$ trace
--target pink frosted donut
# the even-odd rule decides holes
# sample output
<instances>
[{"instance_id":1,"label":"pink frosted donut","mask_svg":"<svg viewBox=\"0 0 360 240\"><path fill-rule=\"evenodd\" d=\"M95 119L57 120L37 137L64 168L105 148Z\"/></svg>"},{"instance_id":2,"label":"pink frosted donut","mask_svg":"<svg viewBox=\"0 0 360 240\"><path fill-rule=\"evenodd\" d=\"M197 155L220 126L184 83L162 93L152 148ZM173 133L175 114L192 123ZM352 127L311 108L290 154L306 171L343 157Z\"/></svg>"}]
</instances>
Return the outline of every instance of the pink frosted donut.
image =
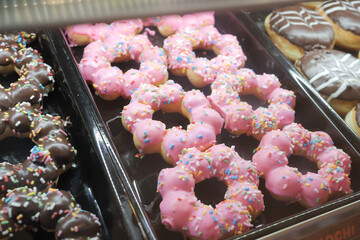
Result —
<instances>
[{"instance_id":1,"label":"pink frosted donut","mask_svg":"<svg viewBox=\"0 0 360 240\"><path fill-rule=\"evenodd\" d=\"M174 35L171 36L164 40L164 48L168 56L169 68L173 74L180 76L186 75L194 86L201 87L212 83L218 74L225 73L233 73L245 64L246 58L238 41L235 36L227 34L221 35L214 26L210 25L208 26L198 28L194 27L187 27L180 30ZM211 59L196 57L193 49L204 49L213 50L217 55L215 58Z\"/></svg>"},{"instance_id":2,"label":"pink frosted donut","mask_svg":"<svg viewBox=\"0 0 360 240\"><path fill-rule=\"evenodd\" d=\"M276 199L288 202L298 202L305 207L312 207L320 205L327 201L330 196L335 196L352 193L353 191L350 187L350 178L348 177L351 167L351 161L349 156L341 150L335 147L330 136L324 132L312 132L305 129L299 124L293 123L280 130L276 130L266 133L262 139L256 153L253 156L252 161L256 164L257 168L264 177L266 182L265 186ZM288 166L288 158L291 154L303 156L312 161L318 164L319 169L317 173L308 172L304 175L299 172L297 168Z\"/></svg>"},{"instance_id":3,"label":"pink frosted donut","mask_svg":"<svg viewBox=\"0 0 360 240\"><path fill-rule=\"evenodd\" d=\"M175 164L184 148L195 147L203 151L212 146L216 140L216 135L220 133L223 123L221 116L214 110L210 108L210 105L205 96L199 90L193 90L188 92L184 92L181 86L170 80L158 87L148 84L141 84L139 88L135 90L132 95L130 104L124 107L122 114L122 121L123 125L128 131L132 132L135 146L139 149L140 155L152 153L160 153L166 162L171 164ZM168 130L163 122L152 120L154 112L159 110L166 112L178 112L189 119L190 123L185 131L180 127L174 127Z\"/></svg>"},{"instance_id":4,"label":"pink frosted donut","mask_svg":"<svg viewBox=\"0 0 360 240\"><path fill-rule=\"evenodd\" d=\"M185 149L175 167L163 169L160 173L158 179L158 191L162 197L162 201L160 204L162 222L167 229L180 232L189 237L193 237L197 239L218 239L242 233L252 227L251 220L255 218L264 208L263 196L261 192L258 188L259 183L257 170L252 163L241 158L233 148L226 147L225 145L216 145L202 152L194 148ZM196 198L194 190L195 184L214 177L225 183L228 187L224 200L214 207L210 205L206 205Z\"/></svg>"},{"instance_id":5,"label":"pink frosted donut","mask_svg":"<svg viewBox=\"0 0 360 240\"><path fill-rule=\"evenodd\" d=\"M213 10L208 12L200 12L191 14L187 14L182 16L178 15L170 15L159 17L154 17L148 18L144 20L144 26L156 26L159 32L164 36L169 36L173 34L180 29L185 27L192 26L199 28L205 26L214 25L215 21L214 14Z\"/></svg>"},{"instance_id":6,"label":"pink frosted donut","mask_svg":"<svg viewBox=\"0 0 360 240\"><path fill-rule=\"evenodd\" d=\"M152 45L147 36L143 35L128 36L121 34L116 34L108 37L102 41L94 41L85 47L83 57L79 65L79 69L84 79L92 85L97 95L106 100L113 100L121 96L125 98L129 98L134 90L139 87L140 83L150 83L155 85L159 85L163 83L168 79L167 64L167 60L166 55L163 49ZM131 69L124 73L117 67L110 64L113 62L127 61L125 60L133 60L140 63L140 70Z\"/></svg>"},{"instance_id":7,"label":"pink frosted donut","mask_svg":"<svg viewBox=\"0 0 360 240\"><path fill-rule=\"evenodd\" d=\"M269 74L258 75L249 69L243 68L232 74L219 74L211 86L212 92L208 98L213 108L219 112L224 119L225 123L225 128L231 133L236 135L245 134L250 135L259 140L265 133L275 129L281 128L285 125L292 123L294 119L295 96L293 92L279 87L280 83L275 75ZM269 102L268 108L260 107L254 111L249 104L240 100L239 95L246 95L252 94L259 98L262 102Z\"/></svg>"},{"instance_id":8,"label":"pink frosted donut","mask_svg":"<svg viewBox=\"0 0 360 240\"><path fill-rule=\"evenodd\" d=\"M143 28L143 23L141 19L130 19L126 20L121 20L115 21L110 24L102 23L90 24L92 23L84 24L79 24L66 27L65 34L67 35L69 42L71 46L81 46L89 44L91 42L99 40L101 41L107 38L110 34L115 34L134 35L140 32Z\"/></svg>"}]
</instances>

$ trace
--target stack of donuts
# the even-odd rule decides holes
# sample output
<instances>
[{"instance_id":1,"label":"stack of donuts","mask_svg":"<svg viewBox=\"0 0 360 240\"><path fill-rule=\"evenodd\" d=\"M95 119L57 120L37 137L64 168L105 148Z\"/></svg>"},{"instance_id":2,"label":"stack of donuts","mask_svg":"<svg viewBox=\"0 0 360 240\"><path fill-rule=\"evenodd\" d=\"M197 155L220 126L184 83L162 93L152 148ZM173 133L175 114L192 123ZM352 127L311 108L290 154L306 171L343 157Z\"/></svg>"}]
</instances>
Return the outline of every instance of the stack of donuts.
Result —
<instances>
[{"instance_id":1,"label":"stack of donuts","mask_svg":"<svg viewBox=\"0 0 360 240\"><path fill-rule=\"evenodd\" d=\"M95 239L101 239L101 226L97 217L89 212L82 210L69 193L55 189L60 175L69 169L75 159L76 151L71 144L66 131L71 124L69 120L64 120L59 116L42 113L43 105L43 98L52 92L55 82L53 69L45 63L39 52L31 47L26 46L36 38L34 33L29 34L24 32L0 33L0 73L6 77L11 73L16 72L19 76L18 81L10 83L10 87L6 88L0 85L0 140L8 137L29 138L35 145L30 151L30 155L25 159L18 159L19 164L13 164L6 162L0 163L0 193L2 209L0 213L1 224L0 239L7 239L13 237L17 232L27 229L34 229L40 227L50 232L56 232L55 239L65 239L69 238L80 239L88 237Z\"/></svg>"},{"instance_id":2,"label":"stack of donuts","mask_svg":"<svg viewBox=\"0 0 360 240\"><path fill-rule=\"evenodd\" d=\"M219 239L242 233L252 227L252 222L264 209L264 196L258 187L261 177L266 181L266 187L276 199L290 203L297 202L305 207L313 207L325 203L330 197L351 193L349 173L351 168L350 156L334 146L330 136L323 132L312 132L295 123L295 96L293 91L282 88L279 79L271 73L257 73L245 67L247 59L236 36L220 33L214 25L215 21L213 12L188 14L183 16L175 15L142 19L116 21L110 24L88 24L67 27L66 32L71 45L86 45L79 66L82 77L95 89L95 94L106 100L112 100L121 97L129 99L129 103L122 109L121 118L123 127L133 134L134 145L139 151L138 158L148 154L158 153L171 167L161 170L158 177L157 189L163 199L160 205L162 222L167 229L180 232L186 236L197 239ZM242 159L234 148L217 143L217 135L221 133L224 128L234 137L241 135L251 136L260 142L251 161ZM202 203L195 194L195 184L210 178L216 178L226 184L228 188L222 201L214 206ZM302 175L299 170L288 166L287 157L291 154L301 155L319 164L319 172ZM160 110L165 113L178 112L190 121L185 130L179 125L168 129L164 123L153 119L155 112ZM140 70L131 69L124 73L110 63L131 60L140 63ZM148 34L152 35L158 33L146 27L157 27L159 33L165 37L162 46L155 46L150 42ZM242 99L242 95L253 95L258 98L262 106L255 109ZM195 49L214 52L215 58L196 57ZM184 76L193 85L193 89L184 92L183 86ZM208 85L212 93L207 96L198 89ZM167 78L172 76L183 76L176 81ZM331 40L328 45L331 46L335 43ZM322 24L329 26L324 20Z\"/></svg>"},{"instance_id":3,"label":"stack of donuts","mask_svg":"<svg viewBox=\"0 0 360 240\"><path fill-rule=\"evenodd\" d=\"M302 3L297 6L290 6L275 10L269 14L265 20L266 31L271 39L287 58L294 62L295 66L341 117L345 117L345 121L360 137L360 122L357 115L358 110L357 105L360 101L360 63L359 59L360 43L360 14L359 1L353 0L340 1L339 0L322 1Z\"/></svg>"}]
</instances>

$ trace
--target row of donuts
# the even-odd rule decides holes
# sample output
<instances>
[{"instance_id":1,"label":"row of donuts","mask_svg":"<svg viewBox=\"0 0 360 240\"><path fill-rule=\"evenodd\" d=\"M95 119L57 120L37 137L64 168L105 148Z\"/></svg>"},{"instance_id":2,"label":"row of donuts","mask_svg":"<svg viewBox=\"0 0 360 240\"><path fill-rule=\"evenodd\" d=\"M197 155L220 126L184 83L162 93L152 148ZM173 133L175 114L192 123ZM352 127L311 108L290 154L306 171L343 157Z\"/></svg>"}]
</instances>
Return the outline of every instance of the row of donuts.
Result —
<instances>
[{"instance_id":1,"label":"row of donuts","mask_svg":"<svg viewBox=\"0 0 360 240\"><path fill-rule=\"evenodd\" d=\"M102 40L108 36L114 34L134 35L139 33L144 27L155 26L163 36L169 36L175 33L176 31L185 26L194 26L198 28L209 25L214 25L215 20L214 17L214 12L197 12L199 13L187 14L183 16L177 15L171 15L159 17L154 17L143 19L132 19L115 21L109 24L105 23L101 23L91 24L92 23L72 25L66 28L66 34L68 37L69 42L71 46L83 46L88 44L93 41Z\"/></svg>"},{"instance_id":2,"label":"row of donuts","mask_svg":"<svg viewBox=\"0 0 360 240\"><path fill-rule=\"evenodd\" d=\"M69 169L75 159L76 151L69 141L66 129L71 125L69 121L49 114L42 115L42 97L51 92L55 81L53 77L54 73L51 67L44 62L39 52L25 46L36 38L36 33L29 34L24 32L14 33L0 33L0 44L1 74L6 75L12 72L18 72L20 77L17 82L11 83L9 88L1 87L0 139L11 137L30 138L35 145L31 150L29 155L24 161L19 159L20 163L15 165L7 162L0 163L0 195L2 199L0 215L1 223L0 239L6 239L11 238L18 232L28 229L34 230L39 227L51 232L55 232L55 239L92 237L100 239L101 225L98 218L93 214L80 208L71 194L64 191L53 189L57 184L60 175Z\"/></svg>"},{"instance_id":3,"label":"row of donuts","mask_svg":"<svg viewBox=\"0 0 360 240\"><path fill-rule=\"evenodd\" d=\"M275 10L268 15L265 20L265 25L266 31L271 39L287 58L294 62L295 66L314 87L321 94L340 116L345 117L345 121L359 136L360 134L358 111L357 105L360 101L359 95L360 91L360 60L356 57L360 48L360 29L357 23L360 22L360 2L356 0L336 1L338 0L328 0L330 1L303 3L297 6L290 6ZM335 45L339 50L332 50Z\"/></svg>"},{"instance_id":4,"label":"row of donuts","mask_svg":"<svg viewBox=\"0 0 360 240\"><path fill-rule=\"evenodd\" d=\"M225 57L233 53L235 65L227 64L220 67L209 64L205 71L214 76L212 80L193 85L201 87L205 84L211 84L212 94L207 97L198 90L184 91L180 85L170 80L154 85L149 82L141 83L134 89L130 91L130 103L124 107L121 116L124 128L133 133L134 144L139 150L139 156L154 153L160 153L164 160L175 167L162 170L159 175L158 190L164 200L160 204L162 223L170 230L182 232L184 235L201 239L217 239L244 232L252 226L251 222L264 208L262 192L258 189L260 176L265 177L267 189L279 199L289 202L297 202L309 208L324 203L332 195L351 193L349 174L350 170L350 157L342 151L334 147L330 136L322 132L311 132L303 128L298 124L293 124L294 118L295 96L293 92L280 87L280 83L276 76L269 74L258 75L249 69L243 68L246 59L236 38L231 36L218 40L216 27L206 26L199 29L187 26L165 39L164 48L168 56L169 68L174 75L185 75L189 77L199 68L188 65L196 63L192 58L192 48L211 49ZM103 48L94 47L92 63L87 65L88 58L84 57L79 64L80 70L85 79L100 75L105 77L105 71L96 69L96 64L99 60L98 56L110 55L113 59L122 58L124 52L130 55L134 45L114 51L110 50L119 45L124 45L124 41L106 44L119 37L107 36L103 40L90 43L84 50L84 56L88 56L89 46L97 44ZM243 160L235 150L224 145L216 145L216 137L221 131L225 121L225 129L235 135L248 134L261 141L259 149L252 162ZM225 182L228 188L224 201L213 207L202 203L195 197L194 184L211 177L215 177ZM178 126L167 130L164 123L152 119L154 112L160 110L167 112L178 112L190 120L186 130ZM296 168L287 167L289 154L296 154L304 156L315 162L319 162L319 172L302 175ZM270 102L267 108L261 107L254 111L250 105L240 100L239 95L253 94L263 102ZM168 53L175 49L175 59ZM224 47L219 47L218 42L224 42ZM282 178L267 177L272 174ZM135 47L145 52L146 48ZM201 58L202 62L212 62ZM284 132L274 130L284 128ZM261 139L269 139L267 143Z\"/></svg>"}]
</instances>

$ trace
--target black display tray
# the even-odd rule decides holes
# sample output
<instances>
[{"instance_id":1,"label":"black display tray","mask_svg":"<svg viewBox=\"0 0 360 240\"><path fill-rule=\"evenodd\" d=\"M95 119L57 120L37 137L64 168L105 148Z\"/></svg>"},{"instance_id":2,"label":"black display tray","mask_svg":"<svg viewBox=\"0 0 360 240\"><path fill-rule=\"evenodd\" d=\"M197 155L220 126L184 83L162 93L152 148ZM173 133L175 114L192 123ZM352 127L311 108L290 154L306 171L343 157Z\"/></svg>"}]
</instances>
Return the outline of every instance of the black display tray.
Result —
<instances>
[{"instance_id":1,"label":"black display tray","mask_svg":"<svg viewBox=\"0 0 360 240\"><path fill-rule=\"evenodd\" d=\"M353 160L351 173L353 194L332 200L316 208L305 209L296 204L288 205L273 199L265 188L263 179L261 180L260 187L264 194L265 204L265 211L252 222L256 226L247 233L233 237L237 239L255 239L270 233L301 222L359 199L360 181L359 140L343 121L326 107L324 102L319 101L314 94L299 81L299 76L283 65L283 60L279 54L263 43L263 37L254 22L243 14L238 18L232 13L216 15L216 26L221 33L229 33L237 36L247 57L246 67L251 68L258 74L267 73L272 73L278 76L284 88L293 90L297 97L295 120L306 128L313 131L321 130L327 132L333 138L335 145L349 154ZM132 142L132 135L123 128L120 117L121 108L130 102L121 98L110 102L100 99L91 89L93 102L96 106L111 135L108 147L112 148L117 157L116 161L117 169L128 182L120 182L136 192L133 204L138 207L140 224L157 239L183 239L181 234L169 231L161 224L159 205L161 197L156 191L158 174L160 170L171 166L163 161L159 154L152 154L140 159L135 157L138 151ZM76 69L76 63L82 58L83 47L70 47L65 39L59 39L65 35L61 28L59 32L54 31L50 35L56 45L57 51L62 53L61 58L65 59L61 63L64 69L70 68L74 69L72 74L79 73ZM232 137L224 129L217 139L217 143L224 143L228 146L234 145L237 152L245 159L251 159L254 149L258 146L259 142L251 137L246 136ZM226 186L218 181L211 179L196 185L196 196L205 203L214 205L223 199ZM186 126L188 121L178 114L166 114L156 113L154 118L165 121L167 127L178 125ZM290 157L290 165L298 167L301 172L316 171L316 165L299 157ZM185 77L177 77L170 74L170 78L181 84L186 91L193 88ZM149 39L156 45L161 46L164 38L157 34ZM81 77L73 75L74 84L83 89L86 85L85 81L77 82ZM254 108L259 105L259 101L251 96L242 98L252 104ZM122 69L137 66L131 62L119 64ZM201 89L206 95L210 95L210 87L205 87ZM196 54L202 54L202 50Z\"/></svg>"},{"instance_id":2,"label":"black display tray","mask_svg":"<svg viewBox=\"0 0 360 240\"><path fill-rule=\"evenodd\" d=\"M62 190L66 190L72 193L76 200L84 209L94 213L99 217L102 225L102 239L114 239L114 236L124 236L124 238L131 238L128 236L136 236L140 238L144 236L137 223L137 219L130 202L122 188L113 182L119 182L119 174L115 169L113 165L111 149L107 148L108 142L103 137L103 124L95 111L91 109L92 103L84 92L80 96L72 91L73 83L68 79L69 75L64 74L69 71L64 69L59 63L59 57L55 54L53 42L48 38L43 31L37 35L36 41L28 46L39 50L43 57L46 63L53 67L55 74L55 80L54 91L44 98L44 108L43 113L56 114L60 115L64 119L69 116L72 124L68 132L73 146L77 151L76 158L70 170L60 176L57 187ZM0 155L2 159L13 163L17 163L25 160L34 144L30 139L23 139L10 137L1 141L0 148ZM23 232L14 238L18 239L55 239L54 234L40 230L36 233ZM12 81L16 81L18 77L15 73L6 77L1 77L2 84L6 86ZM122 218L125 214L128 218ZM83 106L91 106L86 108Z\"/></svg>"}]
</instances>

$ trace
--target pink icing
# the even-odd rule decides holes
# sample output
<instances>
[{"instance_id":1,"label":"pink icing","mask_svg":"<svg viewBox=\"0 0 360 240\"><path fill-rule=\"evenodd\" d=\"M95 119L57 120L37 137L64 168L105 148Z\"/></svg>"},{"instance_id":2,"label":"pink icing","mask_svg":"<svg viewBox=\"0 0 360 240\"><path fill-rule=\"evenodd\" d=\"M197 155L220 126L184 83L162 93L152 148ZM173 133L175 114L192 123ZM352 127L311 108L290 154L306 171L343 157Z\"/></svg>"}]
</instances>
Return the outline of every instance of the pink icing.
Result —
<instances>
[{"instance_id":1,"label":"pink icing","mask_svg":"<svg viewBox=\"0 0 360 240\"><path fill-rule=\"evenodd\" d=\"M324 203L328 200L330 194L329 192L329 188L327 183L323 177L319 175L314 173L308 172L307 174L302 176L302 197L307 205L309 206L307 207L314 207L318 205L320 205Z\"/></svg>"},{"instance_id":2,"label":"pink icing","mask_svg":"<svg viewBox=\"0 0 360 240\"><path fill-rule=\"evenodd\" d=\"M133 35L141 31L143 27L142 19L131 19L127 20L114 21L112 24L99 23L92 25L94 24L81 24L69 26L67 27L65 32L71 45L76 46L79 44L77 39L78 35L82 35L88 37L90 41L95 41L99 40L101 41L105 39L110 35L116 33L127 35Z\"/></svg>"},{"instance_id":3,"label":"pink icing","mask_svg":"<svg viewBox=\"0 0 360 240\"><path fill-rule=\"evenodd\" d=\"M146 119L146 120L140 122L136 124L136 132L133 134L136 134L137 140L139 141L139 145L136 147L144 151L144 149L150 150L151 148L161 144L162 137L165 133L166 127L164 123L150 119ZM152 152L147 152L148 154L151 153L155 153L156 151Z\"/></svg>"},{"instance_id":4,"label":"pink icing","mask_svg":"<svg viewBox=\"0 0 360 240\"><path fill-rule=\"evenodd\" d=\"M184 93L180 85L176 84L172 81L168 81L159 87L148 84L141 84L133 93L131 103L124 108L122 114L122 118L126 128L138 136L138 143L137 147L141 154L151 151L152 152L159 151L163 156L165 160L175 163L184 148L195 147L203 151L212 146L216 140L216 135L221 132L223 121L221 117L215 110L211 109L206 97L199 91L194 90ZM152 111L157 111L162 110L165 112L178 112L190 119L190 123L185 131L178 127L174 127L161 134L147 138L147 143L143 142L144 138L139 139L144 133L142 129L137 129L137 124L142 120L147 119L151 119L152 115ZM161 149L153 150L148 150L149 146L157 145L160 142L162 142ZM149 132L155 132L155 130Z\"/></svg>"},{"instance_id":5,"label":"pink icing","mask_svg":"<svg viewBox=\"0 0 360 240\"><path fill-rule=\"evenodd\" d=\"M174 34L178 30L191 26L199 28L210 25L214 25L215 21L214 14L213 10L208 12L201 12L190 14L186 14L182 16L178 15L170 15L159 17L155 17L144 19L143 22L145 26L154 26L158 27L160 33L165 36L169 36Z\"/></svg>"},{"instance_id":6,"label":"pink icing","mask_svg":"<svg viewBox=\"0 0 360 240\"><path fill-rule=\"evenodd\" d=\"M149 83L158 85L166 81L168 77L166 56L164 51L160 48L152 46L151 43L145 35L137 35L132 37L118 33L107 37L103 42L97 41L90 43L85 49L84 56L79 65L80 72L85 80L90 82L95 86L101 86L101 88L95 88L97 94L106 100L113 100L121 96L125 98L129 98L134 90L139 87L141 83ZM139 62L140 66L139 70L131 69L123 74L117 67L112 67L110 63L115 62L124 61L125 60L133 60ZM103 68L112 72L104 75L104 70L101 71L102 74L95 74ZM112 74L116 72L118 77ZM122 81L121 85L118 81Z\"/></svg>"},{"instance_id":7,"label":"pink icing","mask_svg":"<svg viewBox=\"0 0 360 240\"><path fill-rule=\"evenodd\" d=\"M219 239L225 236L236 234L240 234L248 230L251 226L251 219L264 209L263 200L263 196L257 187L258 181L255 184L251 179L258 179L257 172L251 162L243 160L234 150L229 148L224 145L216 145L203 152L191 147L185 150L176 166L173 168L164 169L160 172L158 180L158 190L163 199L160 206L162 221L166 228L174 231L178 231L189 237L195 237L198 239ZM229 188L226 194L225 199L214 207L204 204L197 199L194 191L195 183L213 177L217 177L220 181L224 181ZM249 171L238 171L244 163ZM240 190L242 194L238 194ZM243 194L244 190L247 194Z\"/></svg>"},{"instance_id":8,"label":"pink icing","mask_svg":"<svg viewBox=\"0 0 360 240\"><path fill-rule=\"evenodd\" d=\"M168 55L169 63L169 69L174 72L175 71L180 75L187 75L187 76L194 86L201 87L213 82L218 74L225 73L233 73L244 66L246 58L235 36L221 35L213 25L198 28L190 26L183 28L173 35L164 40L164 48ZM218 53L219 55L210 60L203 58L197 58L192 49L221 49ZM226 40L230 38L233 40Z\"/></svg>"},{"instance_id":9,"label":"pink icing","mask_svg":"<svg viewBox=\"0 0 360 240\"><path fill-rule=\"evenodd\" d=\"M308 131L299 124L293 123L283 128L283 131L278 130L267 133L262 139L256 153L253 156L252 160L256 165L259 170L264 176L266 183L266 187L277 199L289 202L293 202L297 201L305 207L312 207L325 203L330 196L334 196L351 193L349 174L351 161L349 156L341 150L335 147L330 136L324 132L319 131L315 132ZM295 168L287 166L288 162L287 157L291 154L299 155L305 157L311 161L319 162L319 169L317 173L308 173L304 176Z\"/></svg>"},{"instance_id":10,"label":"pink icing","mask_svg":"<svg viewBox=\"0 0 360 240\"><path fill-rule=\"evenodd\" d=\"M208 98L211 106L221 114L225 121L225 128L233 134L238 135L246 133L253 136L259 140L265 133L292 123L294 120L294 115L295 97L292 92L281 88L278 80L273 74L266 74L258 75L249 69L243 68L236 71L236 74L219 74L216 79L211 85L212 93ZM238 96L243 94L253 94L262 100L263 102L268 101L270 105L266 108L260 107L254 111L250 105L240 100ZM274 92L280 95L276 96ZM286 98L284 94L286 91ZM280 98L284 100L279 101Z\"/></svg>"}]
</instances>

